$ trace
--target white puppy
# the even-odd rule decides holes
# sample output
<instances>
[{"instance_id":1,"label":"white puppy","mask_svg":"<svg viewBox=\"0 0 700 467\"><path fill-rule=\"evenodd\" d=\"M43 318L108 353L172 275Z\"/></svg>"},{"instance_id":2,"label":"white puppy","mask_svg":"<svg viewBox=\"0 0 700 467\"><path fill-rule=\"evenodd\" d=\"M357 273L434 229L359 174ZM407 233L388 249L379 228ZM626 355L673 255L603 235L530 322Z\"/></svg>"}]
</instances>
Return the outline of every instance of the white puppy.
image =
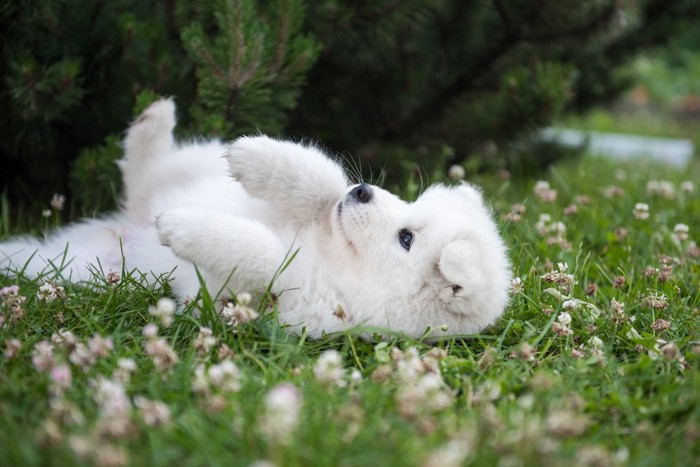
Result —
<instances>
[{"instance_id":1,"label":"white puppy","mask_svg":"<svg viewBox=\"0 0 700 467\"><path fill-rule=\"evenodd\" d=\"M170 99L153 103L131 126L125 138L125 156L120 162L125 188L123 209L113 216L69 226L45 241L23 238L0 244L0 269L36 275L59 270L66 280L87 280L97 264L105 272L133 268L158 275L170 273L171 284L180 299L196 297L200 284L193 264L199 269L212 296L222 291L223 298L246 291L259 298L269 289L277 301L280 321L299 333L304 327L312 338L357 326L388 329L419 338L431 327L431 336L476 333L494 321L506 306L511 275L505 246L478 189L469 185L429 187L414 203L406 203L381 188L364 184L350 186L341 168L316 147L258 136L239 138L227 147L217 141L176 144L171 133L175 125L175 106Z\"/></svg>"}]
</instances>

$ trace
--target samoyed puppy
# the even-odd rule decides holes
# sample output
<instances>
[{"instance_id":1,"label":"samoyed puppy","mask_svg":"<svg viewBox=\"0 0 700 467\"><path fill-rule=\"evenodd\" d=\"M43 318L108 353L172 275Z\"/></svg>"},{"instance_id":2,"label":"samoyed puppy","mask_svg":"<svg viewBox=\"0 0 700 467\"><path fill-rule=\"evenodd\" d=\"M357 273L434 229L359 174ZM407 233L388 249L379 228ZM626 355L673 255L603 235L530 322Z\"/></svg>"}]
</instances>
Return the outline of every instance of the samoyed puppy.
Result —
<instances>
[{"instance_id":1,"label":"samoyed puppy","mask_svg":"<svg viewBox=\"0 0 700 467\"><path fill-rule=\"evenodd\" d=\"M224 302L246 291L258 300L274 297L280 321L295 333L305 331L314 338L355 327L373 330L384 329L414 337L475 334L498 318L507 304L511 275L506 248L479 189L466 183L451 187L438 185L427 188L415 202L407 203L379 187L366 184L351 185L341 167L317 147L262 136L242 137L226 146L219 141L176 143L172 131L175 126L174 101L166 99L153 103L134 122L126 133L124 158L119 161L124 183L122 209L113 215L68 226L47 239L16 238L0 244L0 272L46 277L77 282L88 280L97 271L104 273L136 269L154 277L167 273L175 294L183 301L197 296L200 286L199 272L210 294Z\"/></svg>"}]
</instances>

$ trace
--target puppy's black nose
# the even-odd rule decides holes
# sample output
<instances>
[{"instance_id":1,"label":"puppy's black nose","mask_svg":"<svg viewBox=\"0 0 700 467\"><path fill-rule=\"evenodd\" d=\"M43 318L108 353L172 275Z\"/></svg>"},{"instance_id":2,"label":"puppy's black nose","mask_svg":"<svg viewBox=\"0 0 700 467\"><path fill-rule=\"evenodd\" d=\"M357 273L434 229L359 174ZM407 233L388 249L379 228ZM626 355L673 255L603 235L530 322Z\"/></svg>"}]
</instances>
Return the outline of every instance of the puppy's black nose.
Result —
<instances>
[{"instance_id":1,"label":"puppy's black nose","mask_svg":"<svg viewBox=\"0 0 700 467\"><path fill-rule=\"evenodd\" d=\"M367 184L362 183L351 190L350 195L355 199L361 203L367 203L371 200L373 196L373 192L371 186Z\"/></svg>"}]
</instances>

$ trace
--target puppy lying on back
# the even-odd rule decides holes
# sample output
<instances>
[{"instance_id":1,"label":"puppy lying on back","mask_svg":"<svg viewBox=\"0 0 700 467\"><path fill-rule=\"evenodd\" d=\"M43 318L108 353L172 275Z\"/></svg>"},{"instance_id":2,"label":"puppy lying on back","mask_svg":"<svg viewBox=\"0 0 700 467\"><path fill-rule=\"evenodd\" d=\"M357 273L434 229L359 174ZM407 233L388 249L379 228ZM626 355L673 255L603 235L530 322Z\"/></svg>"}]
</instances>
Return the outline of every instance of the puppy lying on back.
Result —
<instances>
[{"instance_id":1,"label":"puppy lying on back","mask_svg":"<svg viewBox=\"0 0 700 467\"><path fill-rule=\"evenodd\" d=\"M280 321L299 333L304 327L312 338L357 326L391 329L418 338L432 327L431 336L476 333L494 321L506 306L511 274L504 244L479 190L465 183L457 187L431 186L414 203L407 203L379 187L363 184L350 186L343 170L316 147L260 136L239 138L228 146L216 141L176 144L171 133L175 125L175 107L171 100L159 100L143 112L126 133L124 158L120 162L125 188L123 210L107 218L86 221L65 228L46 241L23 238L0 244L0 271L21 270L35 276L69 259L61 275L71 281L87 280L98 261L104 272L136 269L158 275L173 271L170 281L179 299L195 298L200 285L194 265L199 269L212 296L248 292L259 298L270 286L277 299Z\"/></svg>"}]
</instances>

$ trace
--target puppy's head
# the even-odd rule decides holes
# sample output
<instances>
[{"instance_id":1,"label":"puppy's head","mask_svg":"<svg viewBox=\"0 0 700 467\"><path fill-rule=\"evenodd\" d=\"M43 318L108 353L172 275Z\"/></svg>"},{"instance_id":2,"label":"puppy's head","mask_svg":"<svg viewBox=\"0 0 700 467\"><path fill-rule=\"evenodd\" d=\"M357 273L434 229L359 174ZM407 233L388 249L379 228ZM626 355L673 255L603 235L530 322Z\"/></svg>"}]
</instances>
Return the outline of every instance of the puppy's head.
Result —
<instances>
[{"instance_id":1,"label":"puppy's head","mask_svg":"<svg viewBox=\"0 0 700 467\"><path fill-rule=\"evenodd\" d=\"M406 203L383 189L364 184L351 187L336 209L333 221L334 234L346 244L348 271L344 281L353 292L350 301L359 305L356 320L366 325L391 328L419 338L429 327L435 329L434 334L466 334L478 332L497 318L502 312L508 300L507 292L511 276L506 250L490 211L485 205L480 191L469 184L463 184L456 187L434 186L428 189L414 203Z\"/></svg>"}]
</instances>

